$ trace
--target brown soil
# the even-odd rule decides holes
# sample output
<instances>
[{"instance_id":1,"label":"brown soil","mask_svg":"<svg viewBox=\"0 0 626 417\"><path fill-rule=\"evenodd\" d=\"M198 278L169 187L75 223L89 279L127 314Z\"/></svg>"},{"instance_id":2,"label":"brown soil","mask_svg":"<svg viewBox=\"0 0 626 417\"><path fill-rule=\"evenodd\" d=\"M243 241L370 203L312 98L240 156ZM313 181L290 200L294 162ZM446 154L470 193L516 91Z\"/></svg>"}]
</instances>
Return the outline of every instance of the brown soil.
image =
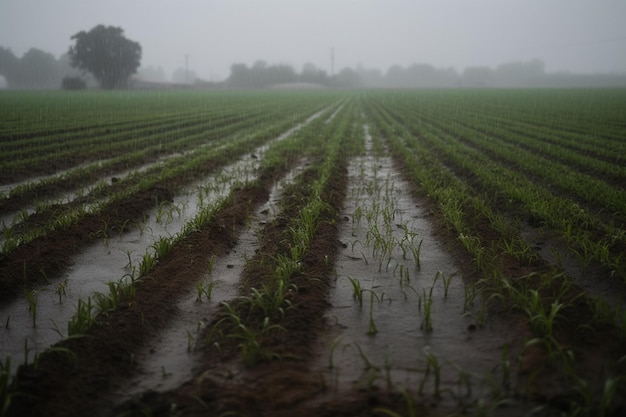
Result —
<instances>
[{"instance_id":1,"label":"brown soil","mask_svg":"<svg viewBox=\"0 0 626 417\"><path fill-rule=\"evenodd\" d=\"M293 306L280 324L287 330L276 333L264 344L283 359L265 361L252 368L242 368L238 375L223 375L224 364L233 364L237 357L237 344L222 343L221 350L205 348L201 367L197 371L197 378L168 393L147 392L140 398L112 411L108 395L137 369L132 356L173 316L172 301L193 285L206 270L208 258L226 253L234 246L238 232L252 212L268 198L270 186L282 173L264 173L257 186L239 189L208 229L193 234L174 249L166 259L140 283L137 297L118 310L99 317L97 324L86 337L66 340L57 345L57 349L41 355L38 366L21 367L18 374L19 390L29 395L14 398L9 414L15 416L95 416L115 415L126 412L130 415L169 415L173 404L187 416L222 415L227 412L253 416L375 416L377 406L407 413L404 398L399 394L377 389L337 393L329 392L324 380L310 370L308 363L318 336L325 328L321 319L327 304L328 282L338 241L332 212L328 212L306 257L303 273L293 279L298 289L291 300ZM59 270L67 265L68 254L72 253L101 228L101 218L93 218L82 223L84 229L71 231L71 235L53 234L37 240L11 258L0 260L0 292L14 292L22 285L25 262L29 270ZM626 350L612 328L601 329L593 334L581 330L590 319L588 306L581 298L574 309L569 309L556 332L559 343L575 345L579 372L591 382L602 381L608 370L597 368L608 362L604 358L619 358ZM545 364L545 350L537 346L523 352L518 375L531 377L536 387L529 395L536 400L564 410L574 394L565 389L570 381ZM167 199L167 190L154 189L148 194L139 196L111 210L111 223L121 228L123 218L131 213L139 215L157 199ZM456 238L435 214L436 233L454 252L468 279L479 279L480 275L464 252L459 249ZM286 222L279 220L265 229L262 247L256 257L273 256L286 249L280 246ZM544 264L522 265L508 258L503 260L504 273L514 279L550 267ZM519 328L520 341L532 337L527 319L494 303L493 314L510 314L512 323ZM340 207L346 185L346 174L340 170L327 200L334 208ZM246 271L243 287L257 285L264 276L263 266ZM425 405L417 405L415 411L420 414L428 412ZM571 297L579 295L573 287ZM486 227L483 235L488 236L490 232ZM121 211L126 216L115 217Z\"/></svg>"}]
</instances>

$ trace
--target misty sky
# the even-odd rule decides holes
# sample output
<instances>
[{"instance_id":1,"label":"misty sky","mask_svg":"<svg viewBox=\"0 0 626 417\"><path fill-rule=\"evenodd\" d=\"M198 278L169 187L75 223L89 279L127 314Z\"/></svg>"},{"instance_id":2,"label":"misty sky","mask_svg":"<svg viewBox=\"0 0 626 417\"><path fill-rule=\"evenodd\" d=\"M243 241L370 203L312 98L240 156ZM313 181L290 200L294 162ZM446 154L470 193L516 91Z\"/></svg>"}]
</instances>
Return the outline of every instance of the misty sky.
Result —
<instances>
[{"instance_id":1,"label":"misty sky","mask_svg":"<svg viewBox=\"0 0 626 417\"><path fill-rule=\"evenodd\" d=\"M143 47L142 66L161 66L169 77L176 68L185 67L185 54L189 54L189 68L205 80L218 80L228 77L232 63L252 64L261 58L269 64L290 64L299 72L306 61L330 73L332 47L335 53L335 72L344 67L378 68L384 72L393 64L407 66L416 63L428 63L440 68L452 67L460 71L469 66L485 65L494 68L501 63L542 59L548 72L564 70L575 72L626 72L626 0L0 0L0 46L8 47L19 57L29 49L35 47L59 56L68 50L71 35L99 24L123 27L127 38L139 42Z\"/></svg>"}]
</instances>

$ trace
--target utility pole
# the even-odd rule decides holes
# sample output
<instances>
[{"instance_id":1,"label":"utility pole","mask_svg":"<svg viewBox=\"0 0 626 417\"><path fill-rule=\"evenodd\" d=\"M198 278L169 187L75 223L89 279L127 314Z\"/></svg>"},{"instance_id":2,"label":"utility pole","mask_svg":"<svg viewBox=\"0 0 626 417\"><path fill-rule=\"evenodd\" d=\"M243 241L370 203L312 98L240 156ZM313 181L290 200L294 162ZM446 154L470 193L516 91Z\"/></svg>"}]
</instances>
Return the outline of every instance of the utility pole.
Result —
<instances>
[{"instance_id":1,"label":"utility pole","mask_svg":"<svg viewBox=\"0 0 626 417\"><path fill-rule=\"evenodd\" d=\"M334 75L334 47L331 47L331 72L330 70L331 79Z\"/></svg>"}]
</instances>

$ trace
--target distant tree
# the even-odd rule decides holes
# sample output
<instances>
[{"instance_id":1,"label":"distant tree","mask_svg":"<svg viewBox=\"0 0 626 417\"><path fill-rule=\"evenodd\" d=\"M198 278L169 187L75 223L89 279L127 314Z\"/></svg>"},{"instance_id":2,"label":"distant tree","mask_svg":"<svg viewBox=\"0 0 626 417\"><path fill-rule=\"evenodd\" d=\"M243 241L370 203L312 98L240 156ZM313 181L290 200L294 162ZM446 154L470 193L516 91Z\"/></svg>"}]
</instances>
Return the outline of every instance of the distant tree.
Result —
<instances>
[{"instance_id":1,"label":"distant tree","mask_svg":"<svg viewBox=\"0 0 626 417\"><path fill-rule=\"evenodd\" d=\"M342 88L358 88L362 86L361 80L357 72L350 68L343 68L338 74L334 76L333 82L335 87Z\"/></svg>"},{"instance_id":2,"label":"distant tree","mask_svg":"<svg viewBox=\"0 0 626 417\"><path fill-rule=\"evenodd\" d=\"M384 81L382 73L379 69L369 69L362 66L358 64L356 71L364 86L369 87L380 87L384 86Z\"/></svg>"},{"instance_id":3,"label":"distant tree","mask_svg":"<svg viewBox=\"0 0 626 417\"><path fill-rule=\"evenodd\" d=\"M406 87L410 85L410 82L408 78L408 74L406 70L402 67L398 65L392 65L387 71L385 78L385 82L387 86L396 88L401 87Z\"/></svg>"},{"instance_id":4,"label":"distant tree","mask_svg":"<svg viewBox=\"0 0 626 417\"><path fill-rule=\"evenodd\" d=\"M231 65L230 69L231 73L227 81L227 85L233 88L252 88L252 80L251 73L249 69L246 64L242 63L236 63Z\"/></svg>"},{"instance_id":5,"label":"distant tree","mask_svg":"<svg viewBox=\"0 0 626 417\"><path fill-rule=\"evenodd\" d=\"M498 86L519 87L525 87L539 84L545 76L545 64L542 60L537 59L525 62L511 62L502 64L497 67L494 74Z\"/></svg>"},{"instance_id":6,"label":"distant tree","mask_svg":"<svg viewBox=\"0 0 626 417\"><path fill-rule=\"evenodd\" d=\"M480 67L468 67L464 69L462 76L462 84L467 87L490 87L493 83L494 75L494 71L488 67L482 66Z\"/></svg>"},{"instance_id":7,"label":"distant tree","mask_svg":"<svg viewBox=\"0 0 626 417\"><path fill-rule=\"evenodd\" d=\"M35 48L32 48L23 55L21 59L16 57L9 49L0 48L0 73L4 76L9 88L24 88L28 89L37 88L58 88L61 77L58 63L54 55Z\"/></svg>"},{"instance_id":8,"label":"distant tree","mask_svg":"<svg viewBox=\"0 0 626 417\"><path fill-rule=\"evenodd\" d=\"M70 47L68 52L72 65L84 71L92 73L103 89L110 89L124 87L127 83L130 76L136 72L140 64L142 50L140 44L123 36L123 29L111 26L98 25L88 32L82 31L70 37L76 43Z\"/></svg>"},{"instance_id":9,"label":"distant tree","mask_svg":"<svg viewBox=\"0 0 626 417\"><path fill-rule=\"evenodd\" d=\"M13 88L16 81L16 78L19 74L19 59L15 56L11 50L6 48L0 47L0 74L3 75L9 88Z\"/></svg>"},{"instance_id":10,"label":"distant tree","mask_svg":"<svg viewBox=\"0 0 626 417\"><path fill-rule=\"evenodd\" d=\"M293 83L299 80L295 71L291 66L283 64L267 67L265 74L265 85L268 86L289 83Z\"/></svg>"},{"instance_id":11,"label":"distant tree","mask_svg":"<svg viewBox=\"0 0 626 417\"><path fill-rule=\"evenodd\" d=\"M231 74L227 81L227 85L233 88L265 88L274 85L288 83L293 83L298 81L298 77L295 71L291 66L282 64L269 66L265 61L259 60L254 63L252 67L248 68L245 64L239 63L231 65Z\"/></svg>"},{"instance_id":12,"label":"distant tree","mask_svg":"<svg viewBox=\"0 0 626 417\"><path fill-rule=\"evenodd\" d=\"M53 54L34 48L30 48L22 57L19 63L19 87L33 89L58 89L61 78L57 61Z\"/></svg>"},{"instance_id":13,"label":"distant tree","mask_svg":"<svg viewBox=\"0 0 626 417\"><path fill-rule=\"evenodd\" d=\"M323 85L327 85L329 80L327 75L325 71L318 69L313 63L308 62L303 65L303 68L299 78L301 82L307 83L311 83Z\"/></svg>"}]
</instances>

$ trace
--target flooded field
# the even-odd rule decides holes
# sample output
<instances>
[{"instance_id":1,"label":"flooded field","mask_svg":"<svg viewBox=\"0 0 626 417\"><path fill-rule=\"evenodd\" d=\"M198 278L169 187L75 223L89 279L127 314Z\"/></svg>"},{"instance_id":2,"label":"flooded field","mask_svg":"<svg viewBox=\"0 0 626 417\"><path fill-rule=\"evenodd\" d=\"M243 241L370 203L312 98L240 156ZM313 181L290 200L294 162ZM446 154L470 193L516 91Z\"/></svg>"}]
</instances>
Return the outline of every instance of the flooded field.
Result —
<instances>
[{"instance_id":1,"label":"flooded field","mask_svg":"<svg viewBox=\"0 0 626 417\"><path fill-rule=\"evenodd\" d=\"M2 233L0 260L0 415L64 416L101 415L261 415L338 416L495 415L499 416L618 415L625 410L626 376L626 231L624 96L598 90L561 90L536 98L531 91L278 91L259 93L136 93L144 108L140 115L108 108L95 92L80 98L91 102L68 130L50 114L44 129L23 130L31 115L4 122L0 135L0 214ZM604 98L604 117L588 116L576 102ZM103 110L110 116L105 126L95 122ZM541 115L529 111L539 104L546 112ZM488 107L496 95L501 107ZM0 110L9 102L0 94ZM60 99L51 92L47 104ZM43 103L32 101L33 113Z\"/></svg>"}]
</instances>

